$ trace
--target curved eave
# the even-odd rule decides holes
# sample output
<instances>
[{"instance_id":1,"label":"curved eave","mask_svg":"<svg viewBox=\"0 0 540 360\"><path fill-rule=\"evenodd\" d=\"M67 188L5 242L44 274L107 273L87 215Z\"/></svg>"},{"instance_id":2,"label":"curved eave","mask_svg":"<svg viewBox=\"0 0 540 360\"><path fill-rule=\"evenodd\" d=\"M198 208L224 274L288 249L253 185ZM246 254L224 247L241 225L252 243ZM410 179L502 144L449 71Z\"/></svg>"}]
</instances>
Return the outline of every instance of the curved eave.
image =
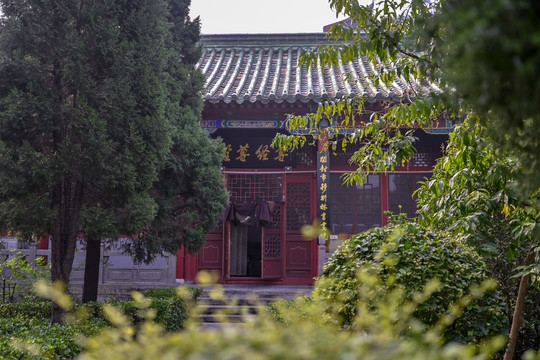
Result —
<instances>
[{"instance_id":1,"label":"curved eave","mask_svg":"<svg viewBox=\"0 0 540 360\"><path fill-rule=\"evenodd\" d=\"M408 82L403 79L395 79L392 84L375 86L370 78L377 75L377 70L363 57L347 63L340 62L335 66L321 68L298 66L298 60L303 50L314 50L318 46L327 42L323 34L238 34L236 35L217 35L203 36L203 53L196 67L207 77L205 100L213 104L222 103L267 103L321 102L353 97L361 97L371 103L378 101L411 101L415 94L437 90L433 85L413 81ZM392 66L377 64L381 66Z\"/></svg>"}]
</instances>

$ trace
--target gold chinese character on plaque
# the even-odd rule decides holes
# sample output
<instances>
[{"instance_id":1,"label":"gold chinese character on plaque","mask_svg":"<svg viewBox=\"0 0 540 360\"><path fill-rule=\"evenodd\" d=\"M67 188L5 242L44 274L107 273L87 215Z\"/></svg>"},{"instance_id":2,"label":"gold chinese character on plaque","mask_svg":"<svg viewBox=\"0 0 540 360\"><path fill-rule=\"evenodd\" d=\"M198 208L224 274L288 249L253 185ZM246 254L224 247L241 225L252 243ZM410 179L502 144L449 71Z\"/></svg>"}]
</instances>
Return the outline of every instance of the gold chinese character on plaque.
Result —
<instances>
[{"instance_id":1,"label":"gold chinese character on plaque","mask_svg":"<svg viewBox=\"0 0 540 360\"><path fill-rule=\"evenodd\" d=\"M327 205L326 203L322 203L320 206L320 208L322 211L326 211L327 209Z\"/></svg>"},{"instance_id":2,"label":"gold chinese character on plaque","mask_svg":"<svg viewBox=\"0 0 540 360\"><path fill-rule=\"evenodd\" d=\"M328 159L327 161L327 155L322 155L320 158L320 163L327 163Z\"/></svg>"},{"instance_id":3,"label":"gold chinese character on plaque","mask_svg":"<svg viewBox=\"0 0 540 360\"><path fill-rule=\"evenodd\" d=\"M324 221L326 221L327 214L325 213L327 212L323 212L321 215L321 219Z\"/></svg>"},{"instance_id":4,"label":"gold chinese character on plaque","mask_svg":"<svg viewBox=\"0 0 540 360\"><path fill-rule=\"evenodd\" d=\"M320 172L325 173L326 173L328 169L327 166L323 165L321 165L320 170Z\"/></svg>"},{"instance_id":5,"label":"gold chinese character on plaque","mask_svg":"<svg viewBox=\"0 0 540 360\"><path fill-rule=\"evenodd\" d=\"M326 181L327 177L328 176L324 173L323 172L320 176L321 180L324 182Z\"/></svg>"},{"instance_id":6,"label":"gold chinese character on plaque","mask_svg":"<svg viewBox=\"0 0 540 360\"><path fill-rule=\"evenodd\" d=\"M327 230L327 222L323 221L321 224L321 229L323 230Z\"/></svg>"},{"instance_id":7,"label":"gold chinese character on plaque","mask_svg":"<svg viewBox=\"0 0 540 360\"><path fill-rule=\"evenodd\" d=\"M327 202L327 195L321 195L320 200L322 202Z\"/></svg>"},{"instance_id":8,"label":"gold chinese character on plaque","mask_svg":"<svg viewBox=\"0 0 540 360\"><path fill-rule=\"evenodd\" d=\"M257 156L259 160L264 160L262 161L268 160L268 153L271 151L268 149L268 145L260 145L256 152L256 156Z\"/></svg>"},{"instance_id":9,"label":"gold chinese character on plaque","mask_svg":"<svg viewBox=\"0 0 540 360\"><path fill-rule=\"evenodd\" d=\"M286 157L289 155L285 153L281 147L276 150L278 156L273 159L280 161L278 162L284 162L285 157Z\"/></svg>"},{"instance_id":10,"label":"gold chinese character on plaque","mask_svg":"<svg viewBox=\"0 0 540 360\"><path fill-rule=\"evenodd\" d=\"M320 185L320 189L323 194L327 191L327 185L328 187L327 183L323 183Z\"/></svg>"},{"instance_id":11,"label":"gold chinese character on plaque","mask_svg":"<svg viewBox=\"0 0 540 360\"><path fill-rule=\"evenodd\" d=\"M251 155L248 152L249 146L246 142L246 145L241 145L239 149L238 148L237 153L239 153L239 156L235 158L237 159L235 160L239 160L242 162L246 162L246 158Z\"/></svg>"},{"instance_id":12,"label":"gold chinese character on plaque","mask_svg":"<svg viewBox=\"0 0 540 360\"><path fill-rule=\"evenodd\" d=\"M224 161L229 162L231 161L230 157L230 153L232 150L232 146L229 144L228 143L225 147L225 157Z\"/></svg>"}]
</instances>

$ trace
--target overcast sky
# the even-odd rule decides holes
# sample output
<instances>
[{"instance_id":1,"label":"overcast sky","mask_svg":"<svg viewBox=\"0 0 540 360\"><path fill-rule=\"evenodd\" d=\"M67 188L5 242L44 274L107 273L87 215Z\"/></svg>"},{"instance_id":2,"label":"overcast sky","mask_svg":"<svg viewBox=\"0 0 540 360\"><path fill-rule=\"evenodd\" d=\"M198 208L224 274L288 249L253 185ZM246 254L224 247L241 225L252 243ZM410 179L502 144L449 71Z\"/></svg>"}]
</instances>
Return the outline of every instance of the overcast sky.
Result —
<instances>
[{"instance_id":1,"label":"overcast sky","mask_svg":"<svg viewBox=\"0 0 540 360\"><path fill-rule=\"evenodd\" d=\"M294 33L305 32L322 32L322 27L344 18L336 19L335 13L330 9L328 0L191 0L191 17L201 16L202 34L231 33L281 33L290 32ZM371 3L371 0L360 0L364 2Z\"/></svg>"}]
</instances>

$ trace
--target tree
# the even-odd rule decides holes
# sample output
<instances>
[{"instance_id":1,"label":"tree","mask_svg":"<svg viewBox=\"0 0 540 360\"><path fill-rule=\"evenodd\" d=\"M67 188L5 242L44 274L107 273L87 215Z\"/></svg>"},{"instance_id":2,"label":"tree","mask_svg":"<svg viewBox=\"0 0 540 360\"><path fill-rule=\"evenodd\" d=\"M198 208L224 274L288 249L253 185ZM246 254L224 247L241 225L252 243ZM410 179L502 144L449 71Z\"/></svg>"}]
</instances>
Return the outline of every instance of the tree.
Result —
<instances>
[{"instance_id":1,"label":"tree","mask_svg":"<svg viewBox=\"0 0 540 360\"><path fill-rule=\"evenodd\" d=\"M169 35L165 42L168 59L164 84L168 94L166 115L172 126L171 130L172 148L160 170L158 178L149 193L157 205L156 217L142 227L142 231L128 233L130 239L122 244L123 249L134 257L136 261L148 263L154 260L155 256L164 252L175 253L179 247L183 246L194 255L205 243L206 234L216 225L220 214L228 200L223 177L219 169L224 154L222 143L218 140L213 140L201 128L199 123L201 116L203 102L200 94L204 86L204 77L194 66L200 57L200 48L197 44L200 36L199 18L191 21L189 17L189 0L170 0L168 11ZM97 300L100 249L100 239L111 232L101 231L101 235L91 236L87 233L87 246L83 302ZM99 219L98 224L106 224L105 219Z\"/></svg>"},{"instance_id":2,"label":"tree","mask_svg":"<svg viewBox=\"0 0 540 360\"><path fill-rule=\"evenodd\" d=\"M137 232L123 246L126 251L134 256L137 261L151 262L156 255L166 251L173 254L179 245L190 243L189 250L195 252L203 245L207 231L215 225L226 199L223 181L219 168L223 151L218 141L211 140L200 128L199 121L202 108L202 100L199 95L204 85L204 77L193 68L200 55L200 50L197 44L200 32L199 20L190 21L189 16L189 1L182 1L169 1L168 15L169 33L165 42L167 56L166 77L163 83L168 92L166 114L171 125L171 135L173 146L165 162L161 167L158 179L149 193L157 205L156 218L143 226L142 231ZM95 301L97 297L100 241L106 233L102 232L102 236L87 237L87 252L83 301ZM193 224L198 224L196 233L185 234L184 228Z\"/></svg>"},{"instance_id":3,"label":"tree","mask_svg":"<svg viewBox=\"0 0 540 360\"><path fill-rule=\"evenodd\" d=\"M391 105L382 113L372 115L372 121L342 141L362 142L364 146L352 158L360 168L348 177L348 181L362 181L370 171L385 171L405 162L412 154L414 138L413 129L404 134L396 130L404 126L411 129L428 126L435 120L443 118L475 120L487 129L490 143L515 158L515 180L521 201L538 209L537 190L540 186L540 155L538 137L540 118L539 96L540 73L538 69L540 28L537 21L540 11L540 3L529 0L482 0L473 2L465 0L440 0L436 1L416 0L381 0L371 6L364 6L353 0L329 0L330 6L339 14L350 16L354 27L337 24L332 26L328 36L336 43L304 55L301 61L321 66L349 60L364 54L378 71L373 73L373 83L388 86L397 76L409 81L430 82L438 87L437 91L425 91L420 86L412 98ZM324 117L341 119L340 125L357 121L362 110L363 101L345 99L332 104L321 105L317 113L303 117L289 117L289 127L314 127ZM540 228L537 221L530 224L533 241L526 255L527 263L538 257L540 238L537 234ZM303 141L282 135L274 142L285 147L296 146ZM533 267L526 263L522 280L525 287ZM512 334L506 358L511 358L512 346L516 339ZM516 307L513 328L518 327L520 315ZM338 131L334 126L327 131ZM519 297L517 304L523 303ZM525 291L519 291L521 297Z\"/></svg>"},{"instance_id":4,"label":"tree","mask_svg":"<svg viewBox=\"0 0 540 360\"><path fill-rule=\"evenodd\" d=\"M385 143L400 139L404 136L392 130L402 125L413 127L429 126L433 120L448 116L458 119L475 118L489 129L490 138L497 146L510 151L521 160L521 171L524 179L520 182L526 196L540 187L540 164L535 140L540 111L538 95L540 72L537 68L539 53L537 44L540 28L536 20L540 12L540 6L536 1L483 0L479 1L453 0L424 1L420 0L380 0L369 6L359 4L357 0L329 0L330 6L339 15L351 17L353 26L337 23L331 27L327 37L335 43L302 54L301 63L318 65L337 64L338 58L345 62L352 60L362 54L379 71L370 73L374 84L388 86L397 76L407 81L436 84L439 91L432 91L432 87L414 86L412 95L397 103L389 104L381 113L373 115L372 123L364 124L365 129L354 134L348 140L367 142L365 154ZM344 99L335 103L321 106L317 112L306 117L290 117L290 128L305 126L314 128L323 116L342 115L338 126L355 121L363 107L363 99ZM372 170L383 170L406 159L399 157L393 162L392 153L371 157ZM298 140L280 137L276 140L286 146L298 144ZM336 127L330 127L328 131L337 131ZM363 175L359 173L356 179L360 180ZM507 19L517 19L509 24Z\"/></svg>"},{"instance_id":5,"label":"tree","mask_svg":"<svg viewBox=\"0 0 540 360\"><path fill-rule=\"evenodd\" d=\"M477 250L485 259L491 276L497 279L499 291L506 305L506 315L510 321L518 321L526 315L526 326L521 327L515 324L509 338L514 339L515 349L521 354L526 349L539 347L539 333L540 317L537 310L540 293L537 288L533 288L525 299L524 293L528 284L522 275L521 281L511 274L517 269L521 275L530 273L529 268L522 271L520 265L532 261L531 249L535 243L539 214L538 210L524 202L515 187L519 170L515 165L518 160L495 148L486 136L486 128L477 123L473 124L464 123L455 128L446 147L446 155L435 165L432 178L418 190L419 221L426 227L434 227L448 231L455 238L466 242ZM531 273L532 279L538 285L538 277ZM513 305L518 311L513 312ZM519 344L517 337L519 330Z\"/></svg>"},{"instance_id":6,"label":"tree","mask_svg":"<svg viewBox=\"0 0 540 360\"><path fill-rule=\"evenodd\" d=\"M170 148L170 123L167 115L167 90L162 84L166 79L167 56L165 41L168 35L167 22L167 5L164 1L144 0L130 1L110 0L71 1L65 0L45 1L31 0L15 2L5 0L0 2L4 16L0 22L0 218L3 223L28 238L43 231L52 234L51 278L68 284L78 235L83 226L94 229L97 237L105 231L136 233L153 219L158 208L148 192ZM63 322L63 311L53 303L52 322ZM100 230L99 224L111 225Z\"/></svg>"},{"instance_id":7,"label":"tree","mask_svg":"<svg viewBox=\"0 0 540 360\"><path fill-rule=\"evenodd\" d=\"M171 37L168 46L171 53L171 59L168 65L168 79L166 83L171 101L171 107L168 113L174 128L171 135L173 143L170 153L151 192L158 205L158 212L156 217L139 236L126 243L124 249L139 261L150 262L155 255L164 252L175 253L178 247L183 246L193 255L201 249L205 242L206 234L217 225L220 215L229 199L220 169L224 154L222 140L213 139L201 129L200 124L203 100L200 94L204 87L205 79L201 72L195 71L194 66L201 56L201 48L197 45L200 37L199 18L192 22L188 20L189 0L171 0L169 20L171 24Z\"/></svg>"}]
</instances>

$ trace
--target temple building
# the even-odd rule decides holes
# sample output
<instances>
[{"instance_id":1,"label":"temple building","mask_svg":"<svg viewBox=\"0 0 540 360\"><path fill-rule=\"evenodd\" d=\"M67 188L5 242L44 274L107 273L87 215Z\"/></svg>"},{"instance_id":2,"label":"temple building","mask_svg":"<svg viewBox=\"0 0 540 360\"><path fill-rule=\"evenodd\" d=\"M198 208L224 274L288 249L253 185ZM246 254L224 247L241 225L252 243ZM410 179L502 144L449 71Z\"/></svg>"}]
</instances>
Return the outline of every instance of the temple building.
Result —
<instances>
[{"instance_id":1,"label":"temple building","mask_svg":"<svg viewBox=\"0 0 540 360\"><path fill-rule=\"evenodd\" d=\"M194 257L179 249L177 259L176 278L193 282L198 271L216 272L221 283L238 284L312 284L329 255L340 242L352 235L372 227L386 225L385 211L402 212L414 217L416 210L413 194L421 180L429 176L436 159L441 156L441 146L447 138L450 127L443 123L426 132L419 129L414 135L420 139L415 145L418 152L413 160L392 172L371 174L361 186L343 186L342 174L355 169L347 162L355 148L349 145L346 152L327 152L320 141L289 153L269 146L276 133L288 133L285 124L287 114L303 115L315 111L320 103L346 97L364 97L366 113L383 111L389 103L411 100L418 87L429 85L397 79L390 87L375 87L368 75L375 70L363 57L334 67L316 68L297 67L298 59L303 50L315 48L326 42L324 33L303 34L258 34L202 35L203 52L197 66L207 77L202 126L214 137L223 139L226 155L222 168L231 201L223 215L219 226L209 233L204 248ZM302 235L302 226L315 222L330 231L329 239L318 237L307 239Z\"/></svg>"}]
</instances>

